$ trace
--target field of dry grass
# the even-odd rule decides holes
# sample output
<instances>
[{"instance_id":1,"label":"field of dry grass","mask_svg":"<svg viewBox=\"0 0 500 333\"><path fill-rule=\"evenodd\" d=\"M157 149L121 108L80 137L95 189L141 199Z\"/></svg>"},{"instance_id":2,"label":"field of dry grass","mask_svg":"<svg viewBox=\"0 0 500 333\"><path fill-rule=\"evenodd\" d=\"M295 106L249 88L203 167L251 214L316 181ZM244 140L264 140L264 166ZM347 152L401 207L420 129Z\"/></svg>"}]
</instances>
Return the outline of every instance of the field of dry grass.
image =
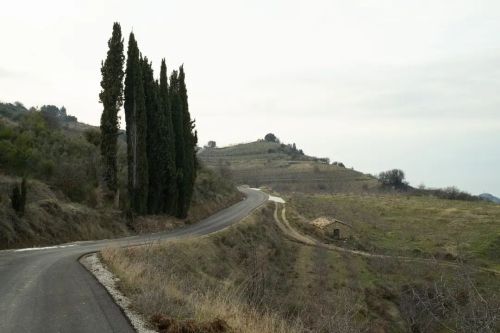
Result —
<instances>
[{"instance_id":1,"label":"field of dry grass","mask_svg":"<svg viewBox=\"0 0 500 333\"><path fill-rule=\"evenodd\" d=\"M216 234L202 238L163 243L154 246L125 249L108 249L102 253L103 258L120 279L122 288L132 299L138 311L148 316L161 315L181 321L207 322L218 318L224 320L233 332L273 332L336 331L343 326L342 332L360 332L365 323L364 304L356 301L361 295L358 290L338 289L347 274L345 267L335 264L340 255L306 247L288 240L281 235L273 221L271 205L256 212L241 223Z\"/></svg>"},{"instance_id":2,"label":"field of dry grass","mask_svg":"<svg viewBox=\"0 0 500 333\"><path fill-rule=\"evenodd\" d=\"M456 260L472 263L486 267L500 270L500 205L479 201L446 200L431 197L399 195L369 195L347 194L325 195L304 195L296 194L289 197L290 217L296 224L309 232L315 232L315 228L311 226L309 222L319 217L335 218L349 223L353 227L346 231L340 241L330 240L344 246L376 253Z\"/></svg>"},{"instance_id":3,"label":"field of dry grass","mask_svg":"<svg viewBox=\"0 0 500 333\"><path fill-rule=\"evenodd\" d=\"M158 316L180 324L206 323L222 321L234 332L450 332L496 332L500 310L496 296L500 293L500 284L497 277L491 274L468 270L468 266L450 267L391 259L367 258L298 243L284 236L273 222L273 204L259 210L242 222L221 232L198 239L191 239L128 249L108 249L102 253L103 259L120 279L122 291L132 298L135 308L147 317ZM293 198L294 210L299 206Z\"/></svg>"}]
</instances>

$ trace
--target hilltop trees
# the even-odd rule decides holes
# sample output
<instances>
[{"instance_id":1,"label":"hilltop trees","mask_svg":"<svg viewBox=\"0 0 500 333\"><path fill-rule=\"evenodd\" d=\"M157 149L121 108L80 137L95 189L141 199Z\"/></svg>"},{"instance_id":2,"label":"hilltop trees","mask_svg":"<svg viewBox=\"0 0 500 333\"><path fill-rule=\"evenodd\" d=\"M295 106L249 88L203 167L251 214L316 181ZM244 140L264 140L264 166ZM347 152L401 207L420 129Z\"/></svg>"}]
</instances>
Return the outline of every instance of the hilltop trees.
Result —
<instances>
[{"instance_id":1,"label":"hilltop trees","mask_svg":"<svg viewBox=\"0 0 500 333\"><path fill-rule=\"evenodd\" d=\"M264 140L267 142L273 142L278 143L280 142L278 138L272 133L269 133L265 135Z\"/></svg>"},{"instance_id":2,"label":"hilltop trees","mask_svg":"<svg viewBox=\"0 0 500 333\"><path fill-rule=\"evenodd\" d=\"M115 22L113 26L113 31L112 36L108 42L108 50L106 60L102 63L101 70L102 77L101 84L102 89L99 95L100 102L103 104L103 111L100 124L101 132L101 154L103 161L103 178L109 190L113 192L117 192L117 138L119 129L118 112L123 103L123 79L124 73L123 68L124 62L123 45L123 41L120 24Z\"/></svg>"},{"instance_id":3,"label":"hilltop trees","mask_svg":"<svg viewBox=\"0 0 500 333\"><path fill-rule=\"evenodd\" d=\"M169 85L165 60L162 60L159 80L155 79L152 63L139 50L135 37L132 32L129 37L125 73L123 73L123 43L119 24L115 23L112 37L108 43L109 48L108 56L101 69L103 77L101 84L102 88L100 99L104 106L101 122L101 150L104 163L104 179L108 188L112 190L117 190L116 159L118 124L117 112L123 103L125 113L127 142L128 193L131 210L138 214L155 214L166 213L185 218L189 209L197 170L196 154L197 136L189 111L185 74L183 66L172 73ZM122 83L123 75L125 75L124 89Z\"/></svg>"},{"instance_id":4,"label":"hilltop trees","mask_svg":"<svg viewBox=\"0 0 500 333\"><path fill-rule=\"evenodd\" d=\"M407 187L408 184L405 181L405 175L403 171L398 169L393 169L383 172L381 172L378 177L379 180L382 184L384 186L392 187L396 189L401 189Z\"/></svg>"}]
</instances>

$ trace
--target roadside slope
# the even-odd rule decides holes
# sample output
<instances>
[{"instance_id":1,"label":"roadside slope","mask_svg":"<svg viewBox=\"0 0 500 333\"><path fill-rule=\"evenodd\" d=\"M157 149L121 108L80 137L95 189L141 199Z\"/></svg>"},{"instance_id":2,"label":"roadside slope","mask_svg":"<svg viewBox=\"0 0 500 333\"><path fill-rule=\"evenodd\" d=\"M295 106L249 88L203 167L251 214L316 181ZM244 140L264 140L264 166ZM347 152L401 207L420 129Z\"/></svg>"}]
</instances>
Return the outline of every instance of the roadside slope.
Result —
<instances>
[{"instance_id":1,"label":"roadside slope","mask_svg":"<svg viewBox=\"0 0 500 333\"><path fill-rule=\"evenodd\" d=\"M107 292L76 260L85 253L99 251L111 246L124 246L145 245L149 246L163 240L185 238L204 235L223 229L240 220L268 199L262 192L245 189L241 190L248 195L246 199L207 218L202 221L168 233L159 233L147 235L139 235L120 239L73 243L72 246L44 249L35 249L23 251L10 250L0 251L0 332L133 332L128 322Z\"/></svg>"},{"instance_id":2,"label":"roadside slope","mask_svg":"<svg viewBox=\"0 0 500 333\"><path fill-rule=\"evenodd\" d=\"M103 259L119 278L121 291L130 297L136 309L153 322L183 327L221 320L233 330L240 332L397 332L410 332L414 329L436 331L444 325L458 330L473 327L473 331L496 332L499 305L496 296L500 289L497 277L489 272L481 272L453 262L437 265L431 260L372 254L367 252L340 248L333 244L324 244L297 231L282 211L275 210L274 204L268 204L237 225L203 238L181 240L144 247L121 249L105 249ZM444 304L448 306L446 314L432 312ZM433 291L441 293L439 298L429 298ZM287 228L287 233L283 234L281 228Z\"/></svg>"}]
</instances>

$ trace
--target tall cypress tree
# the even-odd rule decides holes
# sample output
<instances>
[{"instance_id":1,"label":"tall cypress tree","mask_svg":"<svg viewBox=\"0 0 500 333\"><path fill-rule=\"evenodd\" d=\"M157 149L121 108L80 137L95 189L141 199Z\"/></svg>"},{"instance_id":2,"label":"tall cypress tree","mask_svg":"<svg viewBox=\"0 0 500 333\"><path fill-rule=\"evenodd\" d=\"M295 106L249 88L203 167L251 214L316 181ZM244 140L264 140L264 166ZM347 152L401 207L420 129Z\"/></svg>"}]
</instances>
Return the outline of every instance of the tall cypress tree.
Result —
<instances>
[{"instance_id":1,"label":"tall cypress tree","mask_svg":"<svg viewBox=\"0 0 500 333\"><path fill-rule=\"evenodd\" d=\"M123 103L123 79L124 73L123 68L124 62L123 45L123 41L120 24L116 22L113 25L113 31L112 36L108 42L108 48L106 60L102 62L101 69L102 78L101 83L102 90L99 95L100 101L103 105L103 111L100 124L101 134L101 153L104 166L103 177L109 190L113 192L117 191L117 138L119 129L118 112Z\"/></svg>"},{"instance_id":2,"label":"tall cypress tree","mask_svg":"<svg viewBox=\"0 0 500 333\"><path fill-rule=\"evenodd\" d=\"M147 119L147 136L146 134L147 146L148 174L149 179L148 198L148 212L154 214L161 212L162 194L163 190L161 181L163 172L161 168L162 151L161 150L162 146L160 130L162 119L160 119L162 116L159 111L158 86L154 79L154 74L151 63L149 63L148 58L144 57L142 64L143 79L145 98L146 113Z\"/></svg>"},{"instance_id":3,"label":"tall cypress tree","mask_svg":"<svg viewBox=\"0 0 500 333\"><path fill-rule=\"evenodd\" d=\"M127 56L127 62L124 93L125 97L124 110L125 108L127 140L128 166L128 184L131 208L138 214L143 214L147 213L148 188L148 169L146 145L147 121L142 68L142 59L133 33L130 34Z\"/></svg>"},{"instance_id":4,"label":"tall cypress tree","mask_svg":"<svg viewBox=\"0 0 500 333\"><path fill-rule=\"evenodd\" d=\"M185 198L186 200L184 181L185 157L185 147L184 136L182 104L179 92L180 83L178 77L178 73L175 69L170 76L170 88L169 92L172 120L175 138L175 156L176 172L177 194L177 198L175 210L175 215L179 217L185 217L184 210L185 212Z\"/></svg>"},{"instance_id":5,"label":"tall cypress tree","mask_svg":"<svg viewBox=\"0 0 500 333\"><path fill-rule=\"evenodd\" d=\"M182 65L179 70L177 93L178 91L178 98L180 105L183 142L183 157L182 188L183 199L181 201L181 205L178 210L178 215L181 217L186 217L189 209L193 192L196 176L196 155L197 135L194 131L194 121L192 121L189 111L187 91L185 80L185 75L183 66Z\"/></svg>"},{"instance_id":6,"label":"tall cypress tree","mask_svg":"<svg viewBox=\"0 0 500 333\"><path fill-rule=\"evenodd\" d=\"M169 89L165 59L162 59L161 66L159 87L160 123L161 152L160 153L162 157L161 164L161 169L165 172L162 175L163 190L162 197L163 203L162 208L162 212L166 213L175 214L178 195L177 196L176 149L175 136L172 117L171 105L169 95Z\"/></svg>"}]
</instances>

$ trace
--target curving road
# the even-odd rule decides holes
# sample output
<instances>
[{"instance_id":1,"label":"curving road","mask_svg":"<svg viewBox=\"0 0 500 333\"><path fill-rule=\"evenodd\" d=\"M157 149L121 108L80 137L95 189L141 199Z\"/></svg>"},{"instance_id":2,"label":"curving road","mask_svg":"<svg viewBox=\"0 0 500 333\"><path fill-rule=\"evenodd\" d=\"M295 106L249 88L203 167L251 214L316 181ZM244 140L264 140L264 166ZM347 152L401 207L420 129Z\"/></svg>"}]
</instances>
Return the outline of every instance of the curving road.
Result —
<instances>
[{"instance_id":1,"label":"curving road","mask_svg":"<svg viewBox=\"0 0 500 333\"><path fill-rule=\"evenodd\" d=\"M247 188L238 188L246 195L246 199L205 219L198 223L170 232L136 236L118 239L70 243L61 246L35 250L29 249L0 251L0 333L43 332L91 332L95 333L118 332L134 332L127 319L105 290L97 281L77 260L84 254L94 252L109 246L129 246L145 244L161 240L174 239L208 234L222 229L242 219L266 201L268 197L265 193Z\"/></svg>"}]
</instances>

